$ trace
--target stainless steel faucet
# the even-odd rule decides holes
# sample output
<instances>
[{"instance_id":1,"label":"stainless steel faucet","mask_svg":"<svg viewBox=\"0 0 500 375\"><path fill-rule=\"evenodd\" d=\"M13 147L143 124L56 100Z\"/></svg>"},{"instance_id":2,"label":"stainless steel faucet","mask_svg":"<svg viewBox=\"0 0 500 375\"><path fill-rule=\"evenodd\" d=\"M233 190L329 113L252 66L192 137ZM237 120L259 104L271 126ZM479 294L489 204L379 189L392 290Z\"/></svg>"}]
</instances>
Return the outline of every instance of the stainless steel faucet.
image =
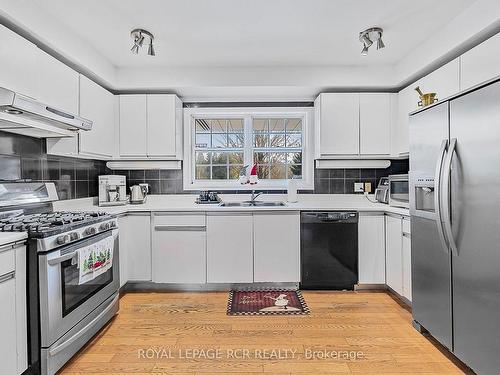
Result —
<instances>
[{"instance_id":1,"label":"stainless steel faucet","mask_svg":"<svg viewBox=\"0 0 500 375\"><path fill-rule=\"evenodd\" d=\"M255 190L252 190L251 199L249 200L253 203L255 202L256 198L262 194L262 192L260 192L256 194L255 195Z\"/></svg>"}]
</instances>

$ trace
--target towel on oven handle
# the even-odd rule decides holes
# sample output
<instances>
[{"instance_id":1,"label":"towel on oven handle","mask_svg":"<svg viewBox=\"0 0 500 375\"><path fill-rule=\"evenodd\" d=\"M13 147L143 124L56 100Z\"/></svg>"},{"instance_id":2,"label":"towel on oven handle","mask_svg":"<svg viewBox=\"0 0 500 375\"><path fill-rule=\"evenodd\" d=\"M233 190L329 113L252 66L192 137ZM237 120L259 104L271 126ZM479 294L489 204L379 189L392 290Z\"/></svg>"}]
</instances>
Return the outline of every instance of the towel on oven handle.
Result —
<instances>
[{"instance_id":1,"label":"towel on oven handle","mask_svg":"<svg viewBox=\"0 0 500 375\"><path fill-rule=\"evenodd\" d=\"M79 283L77 284L80 285L91 281L100 275L108 271L112 267L114 242L113 237L109 236L91 245L82 248L78 250Z\"/></svg>"}]
</instances>

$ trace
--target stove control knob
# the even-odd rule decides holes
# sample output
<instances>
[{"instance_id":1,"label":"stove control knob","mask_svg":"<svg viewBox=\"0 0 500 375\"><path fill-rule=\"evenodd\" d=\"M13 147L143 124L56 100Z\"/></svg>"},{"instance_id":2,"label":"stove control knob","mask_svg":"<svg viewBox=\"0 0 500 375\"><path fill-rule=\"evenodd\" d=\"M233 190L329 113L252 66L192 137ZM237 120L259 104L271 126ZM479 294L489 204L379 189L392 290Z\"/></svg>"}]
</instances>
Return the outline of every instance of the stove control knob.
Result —
<instances>
[{"instance_id":1,"label":"stove control knob","mask_svg":"<svg viewBox=\"0 0 500 375\"><path fill-rule=\"evenodd\" d=\"M110 224L108 223L102 223L99 228L100 231L104 231L109 229L110 228Z\"/></svg>"},{"instance_id":2,"label":"stove control knob","mask_svg":"<svg viewBox=\"0 0 500 375\"><path fill-rule=\"evenodd\" d=\"M80 237L79 233L75 232L73 232L69 234L71 241L75 241L79 239Z\"/></svg>"},{"instance_id":3,"label":"stove control knob","mask_svg":"<svg viewBox=\"0 0 500 375\"><path fill-rule=\"evenodd\" d=\"M110 222L110 226L111 228L115 228L117 226L115 221L111 221L113 222Z\"/></svg>"},{"instance_id":4,"label":"stove control knob","mask_svg":"<svg viewBox=\"0 0 500 375\"><path fill-rule=\"evenodd\" d=\"M94 227L89 227L85 229L85 234L88 235L92 235L96 233L96 228Z\"/></svg>"},{"instance_id":5,"label":"stove control knob","mask_svg":"<svg viewBox=\"0 0 500 375\"><path fill-rule=\"evenodd\" d=\"M58 236L56 240L58 244L62 245L67 243L71 241L70 236L68 234L64 235Z\"/></svg>"}]
</instances>

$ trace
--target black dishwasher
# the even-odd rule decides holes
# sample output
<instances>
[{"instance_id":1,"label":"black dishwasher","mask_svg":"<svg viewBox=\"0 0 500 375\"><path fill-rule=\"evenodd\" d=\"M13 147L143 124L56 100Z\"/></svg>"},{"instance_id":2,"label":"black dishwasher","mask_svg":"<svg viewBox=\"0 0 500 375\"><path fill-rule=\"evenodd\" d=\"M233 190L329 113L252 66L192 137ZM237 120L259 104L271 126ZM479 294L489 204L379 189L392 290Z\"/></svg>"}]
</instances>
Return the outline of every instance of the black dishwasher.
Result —
<instances>
[{"instance_id":1,"label":"black dishwasher","mask_svg":"<svg viewBox=\"0 0 500 375\"><path fill-rule=\"evenodd\" d=\"M358 281L358 212L327 212L301 212L301 289L324 290L353 290Z\"/></svg>"}]
</instances>

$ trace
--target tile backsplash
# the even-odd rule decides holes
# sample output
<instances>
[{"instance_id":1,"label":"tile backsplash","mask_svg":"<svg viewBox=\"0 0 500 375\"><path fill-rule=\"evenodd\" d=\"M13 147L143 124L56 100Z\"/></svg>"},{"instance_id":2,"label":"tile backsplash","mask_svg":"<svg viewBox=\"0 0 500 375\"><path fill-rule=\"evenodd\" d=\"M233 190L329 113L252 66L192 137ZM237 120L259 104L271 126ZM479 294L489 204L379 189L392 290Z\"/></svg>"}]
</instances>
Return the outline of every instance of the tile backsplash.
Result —
<instances>
[{"instance_id":1,"label":"tile backsplash","mask_svg":"<svg viewBox=\"0 0 500 375\"><path fill-rule=\"evenodd\" d=\"M354 182L371 182L373 193L381 177L385 177L391 174L399 174L408 173L409 165L407 158L406 160L393 160L390 167L386 169L315 169L314 190L299 191L302 193L331 194L349 194L354 193ZM112 171L114 174L125 175L127 179L127 190L130 185L141 183L148 183L150 186L150 194L198 194L198 191L183 191L182 169L180 170L116 170ZM225 193L240 194L248 194L250 190L246 191L225 191ZM264 193L285 193L285 190L268 190Z\"/></svg>"},{"instance_id":2,"label":"tile backsplash","mask_svg":"<svg viewBox=\"0 0 500 375\"><path fill-rule=\"evenodd\" d=\"M35 181L54 182L60 199L67 199L91 197L97 195L98 174L111 173L103 161L78 159L74 158L47 155L45 140L23 136L5 132L0 132L0 179L7 180L29 179Z\"/></svg>"}]
</instances>

